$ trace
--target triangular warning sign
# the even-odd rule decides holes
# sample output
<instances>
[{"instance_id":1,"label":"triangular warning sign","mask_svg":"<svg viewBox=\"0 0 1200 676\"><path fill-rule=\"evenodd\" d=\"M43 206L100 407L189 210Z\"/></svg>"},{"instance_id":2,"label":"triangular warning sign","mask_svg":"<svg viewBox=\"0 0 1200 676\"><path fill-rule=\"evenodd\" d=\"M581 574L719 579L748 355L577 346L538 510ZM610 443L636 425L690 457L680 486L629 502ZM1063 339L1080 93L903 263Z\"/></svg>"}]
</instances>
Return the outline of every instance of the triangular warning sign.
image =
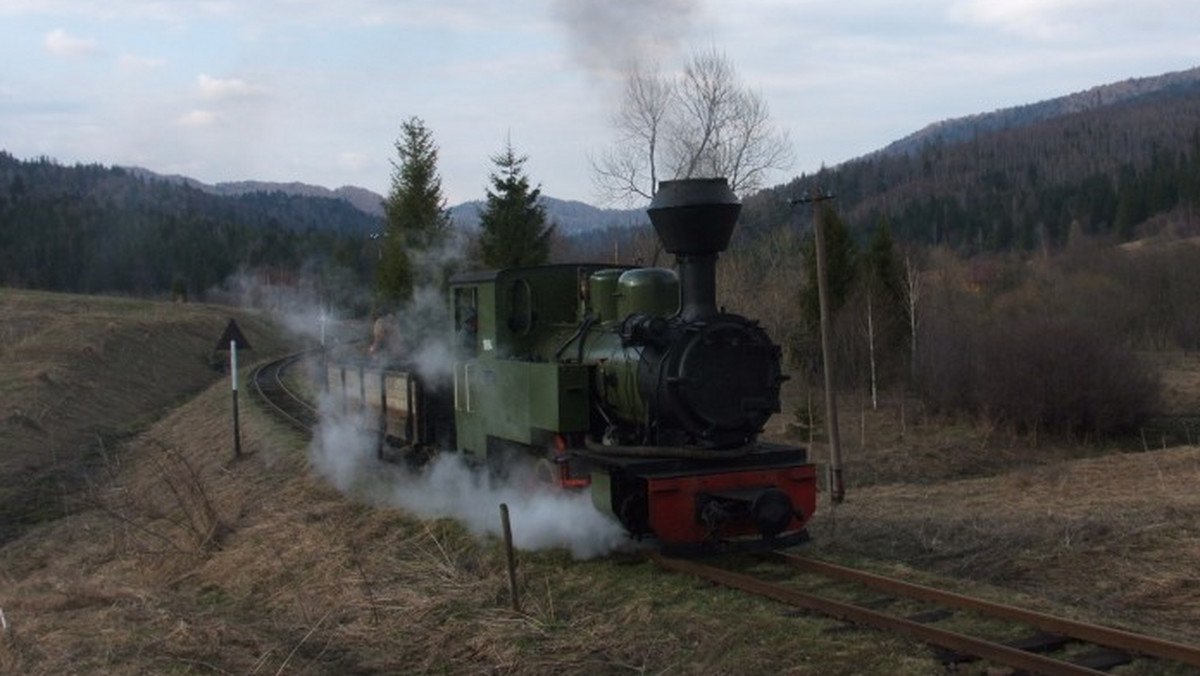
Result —
<instances>
[{"instance_id":1,"label":"triangular warning sign","mask_svg":"<svg viewBox=\"0 0 1200 676\"><path fill-rule=\"evenodd\" d=\"M252 347L235 321L231 318L216 346L215 351L229 351L231 341L236 341L239 350L252 350Z\"/></svg>"}]
</instances>

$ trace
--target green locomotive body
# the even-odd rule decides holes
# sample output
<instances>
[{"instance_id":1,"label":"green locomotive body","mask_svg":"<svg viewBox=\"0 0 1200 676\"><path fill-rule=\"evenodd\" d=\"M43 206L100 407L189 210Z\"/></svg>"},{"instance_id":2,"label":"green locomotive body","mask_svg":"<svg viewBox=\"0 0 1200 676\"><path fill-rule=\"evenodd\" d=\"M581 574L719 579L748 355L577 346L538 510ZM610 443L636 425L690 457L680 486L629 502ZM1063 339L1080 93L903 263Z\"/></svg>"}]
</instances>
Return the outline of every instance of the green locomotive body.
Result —
<instances>
[{"instance_id":1,"label":"green locomotive body","mask_svg":"<svg viewBox=\"0 0 1200 676\"><path fill-rule=\"evenodd\" d=\"M816 504L815 472L803 447L761 443L757 438L769 417L780 409L781 351L755 321L716 308L714 264L733 232L740 206L722 178L663 182L648 212L667 252L677 255L677 269L564 264L468 273L452 278L449 291L454 337L453 383L409 381L403 434L386 433L411 449L458 449L501 473L516 454L535 459L546 478L563 487L590 487L594 504L615 516L632 535L656 537L666 551L680 551L782 546L802 540Z\"/></svg>"},{"instance_id":2,"label":"green locomotive body","mask_svg":"<svg viewBox=\"0 0 1200 676\"><path fill-rule=\"evenodd\" d=\"M555 265L477 273L456 277L451 286L460 360L456 362L454 380L456 431L460 450L482 457L502 446L521 445L548 449L561 436L586 434L592 427L595 393L599 393L608 414L635 421L645 408L634 379L636 373L617 329L622 318L637 313L668 318L678 307L678 279L673 271L659 268L622 268L591 264L587 265Z\"/></svg>"}]
</instances>

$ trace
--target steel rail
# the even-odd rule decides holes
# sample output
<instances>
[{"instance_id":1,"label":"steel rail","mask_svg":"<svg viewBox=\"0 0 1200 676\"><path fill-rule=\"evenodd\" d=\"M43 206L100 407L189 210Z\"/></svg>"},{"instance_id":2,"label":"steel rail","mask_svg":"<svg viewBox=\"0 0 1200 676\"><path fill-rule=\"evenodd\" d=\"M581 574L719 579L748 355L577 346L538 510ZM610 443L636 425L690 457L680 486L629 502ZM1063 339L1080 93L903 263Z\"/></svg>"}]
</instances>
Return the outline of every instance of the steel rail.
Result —
<instances>
[{"instance_id":1,"label":"steel rail","mask_svg":"<svg viewBox=\"0 0 1200 676\"><path fill-rule=\"evenodd\" d=\"M767 556L794 568L826 576L855 582L886 592L982 613L1031 625L1052 633L1110 647L1196 666L1200 666L1200 648L1118 629L1073 620L1048 614L966 596L938 589L881 576L810 558L775 551Z\"/></svg>"},{"instance_id":2,"label":"steel rail","mask_svg":"<svg viewBox=\"0 0 1200 676\"><path fill-rule=\"evenodd\" d=\"M1001 644L930 626L865 608L805 593L739 573L688 560L672 559L654 555L653 559L662 568L691 575L770 598L797 607L818 612L833 617L902 634L932 645L985 659L1036 674L1056 676L1102 675L1101 671L1028 652Z\"/></svg>"},{"instance_id":3,"label":"steel rail","mask_svg":"<svg viewBox=\"0 0 1200 676\"><path fill-rule=\"evenodd\" d=\"M285 379L286 372L308 353L301 353L286 358L275 371L275 379L280 391L286 394L289 400L298 410L303 411L305 416L315 422L319 418L317 409L306 399L289 387Z\"/></svg>"},{"instance_id":4,"label":"steel rail","mask_svg":"<svg viewBox=\"0 0 1200 676\"><path fill-rule=\"evenodd\" d=\"M307 353L297 353L260 365L254 369L251 379L255 394L271 409L273 413L301 431L310 433L317 419L316 409L289 388L284 381L284 373Z\"/></svg>"}]
</instances>

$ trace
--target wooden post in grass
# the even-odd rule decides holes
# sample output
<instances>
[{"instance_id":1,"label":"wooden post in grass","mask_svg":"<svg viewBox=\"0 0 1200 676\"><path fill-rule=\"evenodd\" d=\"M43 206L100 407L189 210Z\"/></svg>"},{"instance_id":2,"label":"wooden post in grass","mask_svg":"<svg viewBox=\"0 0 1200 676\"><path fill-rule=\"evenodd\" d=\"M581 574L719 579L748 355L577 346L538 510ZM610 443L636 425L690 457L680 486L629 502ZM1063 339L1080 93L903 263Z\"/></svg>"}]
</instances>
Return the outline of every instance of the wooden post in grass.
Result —
<instances>
[{"instance_id":1,"label":"wooden post in grass","mask_svg":"<svg viewBox=\"0 0 1200 676\"><path fill-rule=\"evenodd\" d=\"M380 428L377 440L377 445L376 454L378 459L382 460L384 457L385 445L387 441L388 407L386 387L387 383L386 372L381 365L379 376L380 398L380 412L378 418L378 423Z\"/></svg>"},{"instance_id":2,"label":"wooden post in grass","mask_svg":"<svg viewBox=\"0 0 1200 676\"><path fill-rule=\"evenodd\" d=\"M328 319L325 309L323 307L319 316L320 334L320 364L322 388L324 392L329 392L330 386L329 382L328 361L328 354L326 348L326 327Z\"/></svg>"},{"instance_id":3,"label":"wooden post in grass","mask_svg":"<svg viewBox=\"0 0 1200 676\"><path fill-rule=\"evenodd\" d=\"M501 502L500 509L504 540L506 552L510 594L513 610L517 612L521 611L516 575L516 559L513 544L508 505Z\"/></svg>"}]
</instances>

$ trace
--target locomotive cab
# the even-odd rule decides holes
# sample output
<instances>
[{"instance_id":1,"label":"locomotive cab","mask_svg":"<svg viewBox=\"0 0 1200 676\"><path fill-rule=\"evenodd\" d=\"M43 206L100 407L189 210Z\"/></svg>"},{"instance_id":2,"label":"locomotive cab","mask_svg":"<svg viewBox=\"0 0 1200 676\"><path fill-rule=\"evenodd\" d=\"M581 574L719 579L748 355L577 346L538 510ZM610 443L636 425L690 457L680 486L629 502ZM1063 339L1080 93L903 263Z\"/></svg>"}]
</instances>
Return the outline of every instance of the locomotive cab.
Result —
<instances>
[{"instance_id":1,"label":"locomotive cab","mask_svg":"<svg viewBox=\"0 0 1200 676\"><path fill-rule=\"evenodd\" d=\"M458 343L454 371L454 404L459 449L483 459L511 448L544 449L553 445L558 437L584 434L589 429L591 406L588 365L582 360L569 358L565 346L589 322L584 294L589 276L612 266L590 265L554 265L480 272L456 276L450 283Z\"/></svg>"}]
</instances>

